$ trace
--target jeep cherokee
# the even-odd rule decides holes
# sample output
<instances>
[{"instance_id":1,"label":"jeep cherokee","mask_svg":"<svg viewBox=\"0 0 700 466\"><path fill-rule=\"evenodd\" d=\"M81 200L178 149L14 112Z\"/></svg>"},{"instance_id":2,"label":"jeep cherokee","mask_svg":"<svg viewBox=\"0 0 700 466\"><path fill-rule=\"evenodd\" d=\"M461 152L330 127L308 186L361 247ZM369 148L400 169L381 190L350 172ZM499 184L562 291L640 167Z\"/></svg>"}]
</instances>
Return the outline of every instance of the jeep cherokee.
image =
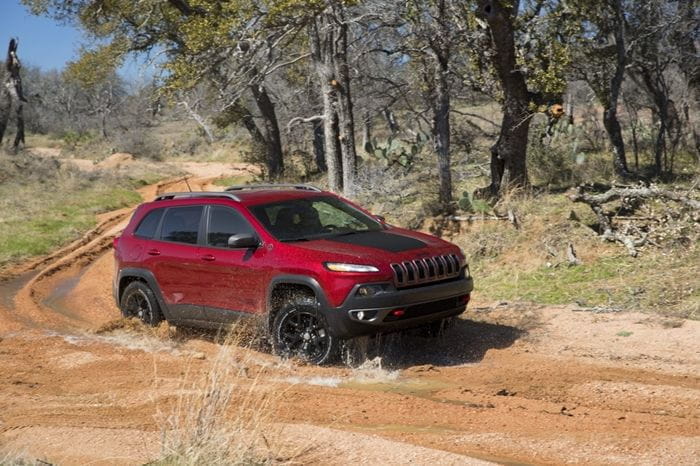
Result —
<instances>
[{"instance_id":1,"label":"jeep cherokee","mask_svg":"<svg viewBox=\"0 0 700 466\"><path fill-rule=\"evenodd\" d=\"M269 335L276 354L297 356L319 365L335 358L343 339L421 326L438 326L465 310L473 284L465 258L459 247L433 236L392 226L347 200L308 185L237 185L220 192L167 193L139 206L122 234L114 240L115 274L112 291L124 317L136 317L153 326L164 319L175 325L218 328L245 316L257 316Z\"/></svg>"}]
</instances>

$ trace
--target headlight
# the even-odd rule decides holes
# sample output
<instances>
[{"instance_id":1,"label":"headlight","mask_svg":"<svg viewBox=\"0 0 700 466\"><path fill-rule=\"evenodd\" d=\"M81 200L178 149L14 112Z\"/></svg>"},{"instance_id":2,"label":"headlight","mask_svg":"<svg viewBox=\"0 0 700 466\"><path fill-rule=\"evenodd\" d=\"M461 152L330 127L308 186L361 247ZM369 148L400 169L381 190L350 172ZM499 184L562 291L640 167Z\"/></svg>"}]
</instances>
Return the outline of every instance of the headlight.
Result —
<instances>
[{"instance_id":1,"label":"headlight","mask_svg":"<svg viewBox=\"0 0 700 466\"><path fill-rule=\"evenodd\" d=\"M335 263L327 262L323 265L329 270L337 272L344 272L367 273L378 272L379 270L377 267L369 265L354 264L340 263Z\"/></svg>"}]
</instances>

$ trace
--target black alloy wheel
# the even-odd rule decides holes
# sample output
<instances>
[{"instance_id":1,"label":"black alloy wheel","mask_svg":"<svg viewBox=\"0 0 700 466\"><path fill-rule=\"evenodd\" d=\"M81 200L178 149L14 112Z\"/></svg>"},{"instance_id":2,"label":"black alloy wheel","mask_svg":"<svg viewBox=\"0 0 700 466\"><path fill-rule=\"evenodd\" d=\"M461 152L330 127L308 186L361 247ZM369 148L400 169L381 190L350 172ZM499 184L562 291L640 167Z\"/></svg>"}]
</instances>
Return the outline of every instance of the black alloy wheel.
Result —
<instances>
[{"instance_id":1,"label":"black alloy wheel","mask_svg":"<svg viewBox=\"0 0 700 466\"><path fill-rule=\"evenodd\" d=\"M273 326L273 340L276 353L284 357L296 357L313 364L321 365L332 361L338 352L338 345L337 338L331 335L324 318L314 300L306 299L289 303L282 308L275 318Z\"/></svg>"},{"instance_id":2,"label":"black alloy wheel","mask_svg":"<svg viewBox=\"0 0 700 466\"><path fill-rule=\"evenodd\" d=\"M129 284L124 291L120 304L123 317L128 318L136 318L148 325L153 326L157 326L163 319L158 303L152 290L143 282L136 281Z\"/></svg>"}]
</instances>

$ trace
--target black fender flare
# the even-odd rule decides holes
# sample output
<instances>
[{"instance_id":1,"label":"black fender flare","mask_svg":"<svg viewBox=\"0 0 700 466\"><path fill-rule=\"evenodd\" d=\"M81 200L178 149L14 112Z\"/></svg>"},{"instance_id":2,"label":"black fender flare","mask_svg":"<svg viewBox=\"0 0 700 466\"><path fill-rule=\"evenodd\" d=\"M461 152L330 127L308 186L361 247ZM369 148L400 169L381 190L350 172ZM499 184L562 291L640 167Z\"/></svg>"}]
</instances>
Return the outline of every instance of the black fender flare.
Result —
<instances>
[{"instance_id":1,"label":"black fender flare","mask_svg":"<svg viewBox=\"0 0 700 466\"><path fill-rule=\"evenodd\" d=\"M129 277L137 278L147 283L155 295L162 312L167 321L172 321L172 315L164 299L160 288L154 275L150 270L138 268L124 268L119 271L114 292L115 301L118 307L120 307L120 302L119 289L123 279Z\"/></svg>"},{"instance_id":2,"label":"black fender flare","mask_svg":"<svg viewBox=\"0 0 700 466\"><path fill-rule=\"evenodd\" d=\"M284 274L273 277L268 286L266 296L266 307L265 312L266 316L270 316L272 309L272 294L275 288L280 285L302 285L311 289L319 303L320 311L325 314L329 307L326 295L323 289L316 279L312 277L303 275Z\"/></svg>"}]
</instances>

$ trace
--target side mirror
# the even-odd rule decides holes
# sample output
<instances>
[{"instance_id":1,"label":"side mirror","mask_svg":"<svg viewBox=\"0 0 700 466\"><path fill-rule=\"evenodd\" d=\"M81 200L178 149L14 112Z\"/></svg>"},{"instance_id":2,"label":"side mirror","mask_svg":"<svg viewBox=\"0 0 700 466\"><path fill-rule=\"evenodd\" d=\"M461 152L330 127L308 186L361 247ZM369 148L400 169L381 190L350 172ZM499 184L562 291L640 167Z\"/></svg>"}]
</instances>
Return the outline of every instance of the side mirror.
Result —
<instances>
[{"instance_id":1,"label":"side mirror","mask_svg":"<svg viewBox=\"0 0 700 466\"><path fill-rule=\"evenodd\" d=\"M381 215L375 215L375 218L381 222L381 223L385 223L386 221L385 217Z\"/></svg>"},{"instance_id":2,"label":"side mirror","mask_svg":"<svg viewBox=\"0 0 700 466\"><path fill-rule=\"evenodd\" d=\"M260 242L259 238L253 234L247 234L238 234L230 236L228 240L228 248L255 248L259 246Z\"/></svg>"}]
</instances>

